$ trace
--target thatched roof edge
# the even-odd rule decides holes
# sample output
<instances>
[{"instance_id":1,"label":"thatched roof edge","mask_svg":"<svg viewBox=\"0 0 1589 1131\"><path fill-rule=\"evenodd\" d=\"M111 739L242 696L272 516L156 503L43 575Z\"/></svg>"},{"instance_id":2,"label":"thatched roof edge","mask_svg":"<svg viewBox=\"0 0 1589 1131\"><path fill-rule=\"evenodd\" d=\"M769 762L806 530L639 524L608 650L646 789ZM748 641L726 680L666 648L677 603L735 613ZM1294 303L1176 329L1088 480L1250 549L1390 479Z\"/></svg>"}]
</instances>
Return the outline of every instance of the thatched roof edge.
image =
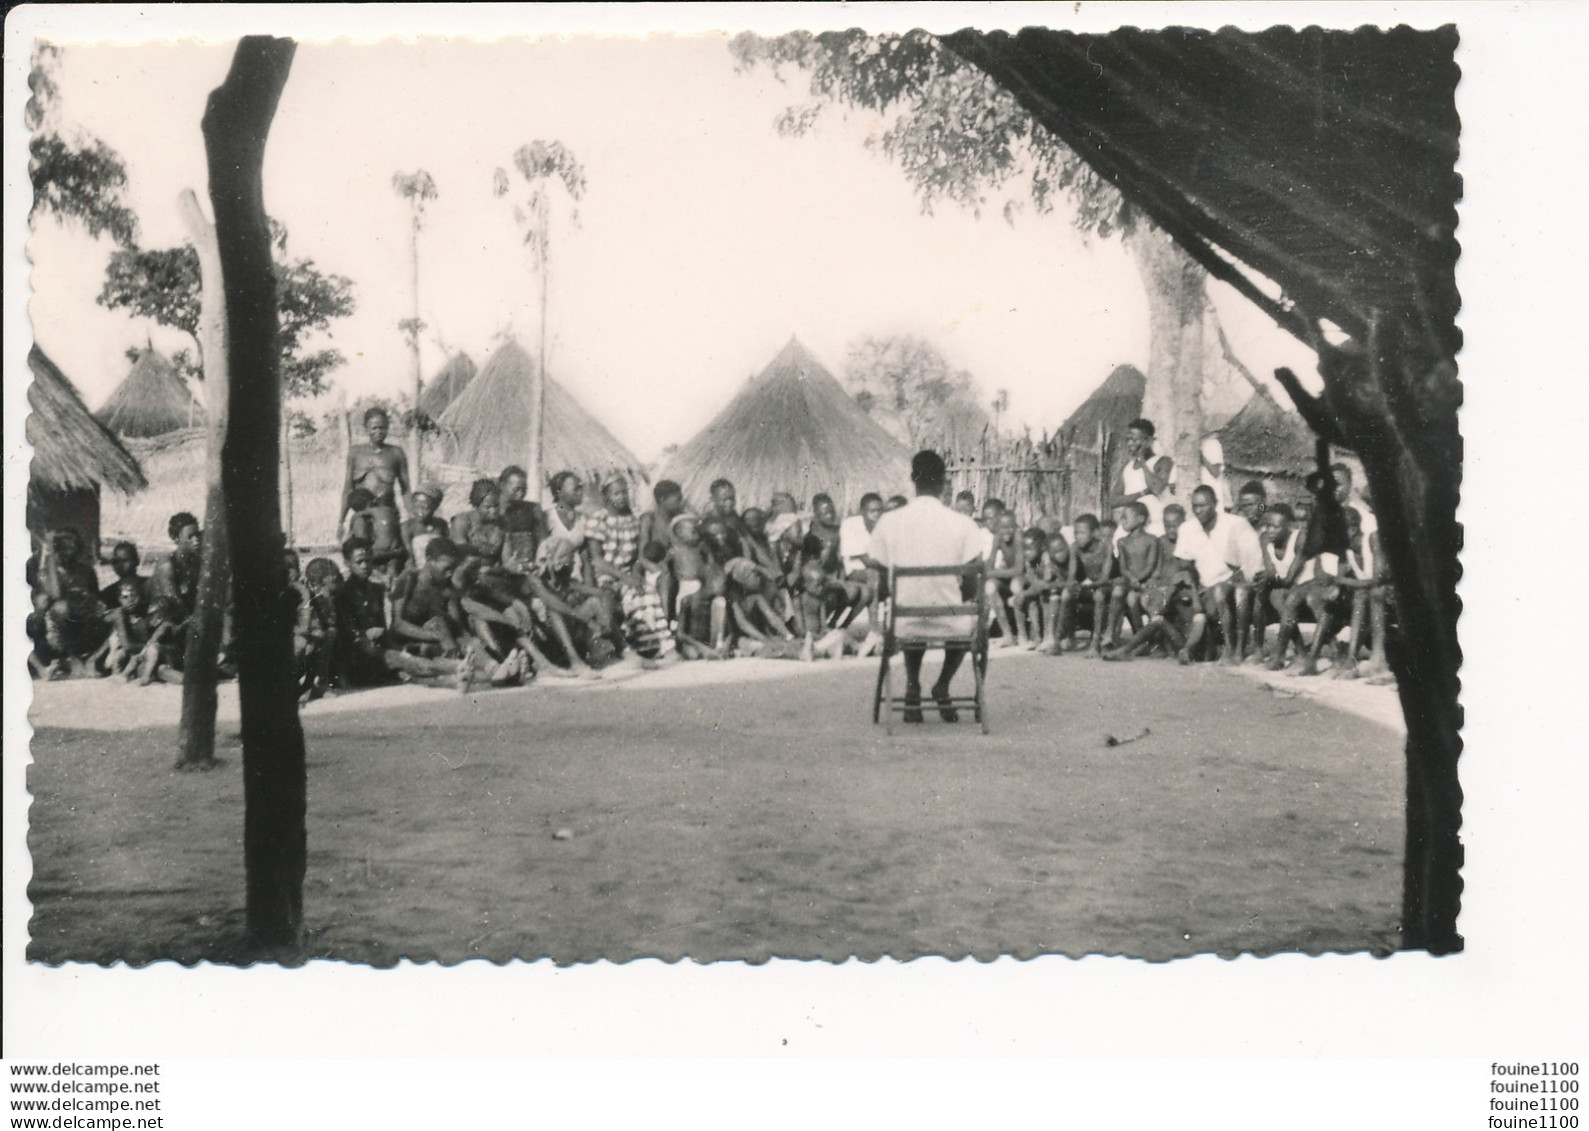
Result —
<instances>
[{"instance_id":1,"label":"thatched roof edge","mask_svg":"<svg viewBox=\"0 0 1589 1131\"><path fill-rule=\"evenodd\" d=\"M29 351L28 364L34 376L27 395L31 411L25 425L26 436L34 448L29 474L32 482L62 490L84 490L103 484L130 495L148 486L138 462L106 427L93 417L68 378L36 344Z\"/></svg>"}]
</instances>

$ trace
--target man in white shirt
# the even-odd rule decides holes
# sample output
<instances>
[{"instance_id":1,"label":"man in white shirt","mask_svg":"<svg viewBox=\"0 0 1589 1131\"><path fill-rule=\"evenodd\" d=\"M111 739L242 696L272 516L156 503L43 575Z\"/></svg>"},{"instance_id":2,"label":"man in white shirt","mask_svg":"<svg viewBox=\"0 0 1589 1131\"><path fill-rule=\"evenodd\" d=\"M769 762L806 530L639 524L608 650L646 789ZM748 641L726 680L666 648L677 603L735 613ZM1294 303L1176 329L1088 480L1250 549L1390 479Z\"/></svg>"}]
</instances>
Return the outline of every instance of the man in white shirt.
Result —
<instances>
[{"instance_id":1,"label":"man in white shirt","mask_svg":"<svg viewBox=\"0 0 1589 1131\"><path fill-rule=\"evenodd\" d=\"M1256 531L1243 517L1221 511L1213 489L1203 484L1194 490L1192 497L1193 520L1180 526L1174 556L1194 564L1207 618L1218 620L1224 639L1223 661L1228 664L1240 663L1251 618L1251 583L1263 567L1262 551Z\"/></svg>"},{"instance_id":2,"label":"man in white shirt","mask_svg":"<svg viewBox=\"0 0 1589 1131\"><path fill-rule=\"evenodd\" d=\"M912 460L912 480L917 496L903 508L884 513L871 531L871 557L883 567L950 566L966 565L983 557L984 533L972 520L946 507L942 501L947 476L943 459L933 451L921 451ZM956 605L964 600L956 577L898 578L898 592L889 595L897 606ZM905 722L921 722L921 671L926 645L904 643L901 649L906 673ZM974 616L937 619L904 617L895 623L901 637L968 634L974 625ZM931 692L945 722L957 721L957 713L948 705L950 683L966 653L964 646L945 649L944 666Z\"/></svg>"},{"instance_id":3,"label":"man in white shirt","mask_svg":"<svg viewBox=\"0 0 1589 1131\"><path fill-rule=\"evenodd\" d=\"M871 553L872 532L884 511L883 499L877 493L868 493L860 500L860 513L844 518L839 527L839 553L845 580L862 588L858 603L864 603L867 610L869 634L859 653L867 656L880 642L877 616L881 585L881 574Z\"/></svg>"}]
</instances>

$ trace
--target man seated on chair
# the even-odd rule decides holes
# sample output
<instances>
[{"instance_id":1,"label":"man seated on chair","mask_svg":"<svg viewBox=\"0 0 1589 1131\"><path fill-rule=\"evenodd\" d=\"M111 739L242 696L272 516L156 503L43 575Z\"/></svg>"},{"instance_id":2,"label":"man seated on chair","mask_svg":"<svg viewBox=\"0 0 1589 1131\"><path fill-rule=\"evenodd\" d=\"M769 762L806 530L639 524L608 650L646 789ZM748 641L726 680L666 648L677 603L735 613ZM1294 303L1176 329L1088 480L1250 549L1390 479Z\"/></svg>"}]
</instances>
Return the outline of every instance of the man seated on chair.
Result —
<instances>
[{"instance_id":1,"label":"man seated on chair","mask_svg":"<svg viewBox=\"0 0 1589 1131\"><path fill-rule=\"evenodd\" d=\"M972 520L946 507L942 501L946 478L945 461L936 453L926 449L913 456L911 477L917 496L905 507L882 515L872 532L871 555L883 568L966 565L981 559L986 535ZM921 723L921 672L926 645L911 643L911 638L945 635L970 636L974 628L974 616L937 618L898 618L894 630L901 639L906 677L904 721ZM892 596L899 607L963 604L960 583L954 576L898 578L898 593ZM944 666L931 692L945 722L957 721L957 713L950 702L950 682L968 651L964 645L946 646Z\"/></svg>"}]
</instances>

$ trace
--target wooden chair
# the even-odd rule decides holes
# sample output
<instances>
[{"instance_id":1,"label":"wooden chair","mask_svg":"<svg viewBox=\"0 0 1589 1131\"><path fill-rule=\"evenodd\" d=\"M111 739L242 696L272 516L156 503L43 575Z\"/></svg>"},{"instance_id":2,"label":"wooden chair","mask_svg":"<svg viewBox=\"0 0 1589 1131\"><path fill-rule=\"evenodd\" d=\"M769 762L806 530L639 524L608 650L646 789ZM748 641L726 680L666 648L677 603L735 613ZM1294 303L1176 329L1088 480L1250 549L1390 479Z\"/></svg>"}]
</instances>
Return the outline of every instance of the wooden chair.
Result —
<instances>
[{"instance_id":1,"label":"wooden chair","mask_svg":"<svg viewBox=\"0 0 1589 1131\"><path fill-rule=\"evenodd\" d=\"M883 722L886 732L892 736L895 718L906 710L903 699L894 699L891 661L905 646L942 647L954 645L968 649L974 681L974 694L952 696L943 704L931 699L920 706L924 712L943 705L971 707L982 734L990 733L985 693L985 679L988 655L986 574L984 563L980 560L967 565L923 567L894 567L888 571L888 602L884 616L883 647L873 705L873 723ZM974 596L955 605L900 605L894 595L898 593L897 579L913 577L954 577L960 579L962 595L970 583ZM968 633L920 635L907 625L904 633L897 631L900 618L972 618L973 625Z\"/></svg>"}]
</instances>

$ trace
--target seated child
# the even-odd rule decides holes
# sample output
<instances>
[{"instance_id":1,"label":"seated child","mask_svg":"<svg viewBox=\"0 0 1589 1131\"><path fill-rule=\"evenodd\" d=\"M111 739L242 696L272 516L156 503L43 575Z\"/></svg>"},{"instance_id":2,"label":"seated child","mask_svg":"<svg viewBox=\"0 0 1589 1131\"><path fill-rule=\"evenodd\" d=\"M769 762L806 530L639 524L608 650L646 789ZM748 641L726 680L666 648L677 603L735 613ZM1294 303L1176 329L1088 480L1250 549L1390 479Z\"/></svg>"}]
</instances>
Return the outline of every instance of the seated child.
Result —
<instances>
[{"instance_id":1,"label":"seated child","mask_svg":"<svg viewBox=\"0 0 1589 1131\"><path fill-rule=\"evenodd\" d=\"M700 519L686 511L672 519L673 544L671 555L673 571L677 586L675 634L679 643L680 653L685 659L724 658L714 645L705 644L704 640L719 641L726 633L726 600L723 590L723 572L702 540Z\"/></svg>"},{"instance_id":2,"label":"seated child","mask_svg":"<svg viewBox=\"0 0 1589 1131\"><path fill-rule=\"evenodd\" d=\"M639 557L643 584L637 589L625 589L623 593L624 627L628 643L641 657L643 668L654 669L664 662L676 658L674 638L668 622L660 590L660 581L667 567L669 551L667 544L653 540L643 548Z\"/></svg>"},{"instance_id":3,"label":"seated child","mask_svg":"<svg viewBox=\"0 0 1589 1131\"><path fill-rule=\"evenodd\" d=\"M1011 646L1024 647L1023 626L1016 608L1019 604L1026 565L1025 556L1020 543L1020 532L1013 513L1000 509L990 520L993 533L992 550L987 562L986 581L991 625L996 625L999 630L996 647ZM990 507L997 500L989 500Z\"/></svg>"},{"instance_id":4,"label":"seated child","mask_svg":"<svg viewBox=\"0 0 1589 1131\"><path fill-rule=\"evenodd\" d=\"M764 587L779 576L777 569L763 567L746 551L743 542L726 521L713 514L700 523L703 540L713 562L721 564L723 576L723 594L726 599L731 631L735 630L760 644L772 636L790 640L790 635L764 594ZM722 640L714 639L714 646L722 649L730 633L726 632Z\"/></svg>"},{"instance_id":5,"label":"seated child","mask_svg":"<svg viewBox=\"0 0 1589 1131\"><path fill-rule=\"evenodd\" d=\"M1178 657L1182 664L1190 664L1194 639L1205 635L1207 618L1193 575L1174 554L1179 531L1186 518L1184 508L1177 504L1168 504L1160 516L1166 532L1156 539L1159 551L1155 571L1140 588L1141 606L1144 622L1129 638L1103 654L1106 660L1130 660L1157 646Z\"/></svg>"},{"instance_id":6,"label":"seated child","mask_svg":"<svg viewBox=\"0 0 1589 1131\"><path fill-rule=\"evenodd\" d=\"M51 658L48 674L51 679L87 674L90 661L110 631L101 603L97 572L88 558L81 535L71 528L50 533L41 548L36 577L45 639Z\"/></svg>"},{"instance_id":7,"label":"seated child","mask_svg":"<svg viewBox=\"0 0 1589 1131\"><path fill-rule=\"evenodd\" d=\"M430 686L466 689L473 671L466 671L461 679L457 660L417 657L397 649L388 628L385 587L374 577L369 544L363 539L351 538L343 543L342 554L348 571L336 600L339 628L347 644L341 669L331 674L337 686L361 688L385 685L397 678Z\"/></svg>"},{"instance_id":8,"label":"seated child","mask_svg":"<svg viewBox=\"0 0 1589 1131\"><path fill-rule=\"evenodd\" d=\"M450 539L437 536L425 547L425 564L402 573L391 590L392 620L388 638L397 649L422 658L458 660L457 686L467 692L474 675L482 675L494 683L516 683L525 672L523 660L495 662L471 632L458 592L451 581L464 555Z\"/></svg>"},{"instance_id":9,"label":"seated child","mask_svg":"<svg viewBox=\"0 0 1589 1131\"><path fill-rule=\"evenodd\" d=\"M1346 509L1350 535L1349 545L1338 582L1352 597L1350 641L1339 661L1335 677L1379 679L1388 669L1385 648L1388 602L1391 590L1377 531L1364 531L1362 513L1354 506ZM1372 632L1367 666L1358 667L1357 654L1362 648L1365 626Z\"/></svg>"},{"instance_id":10,"label":"seated child","mask_svg":"<svg viewBox=\"0 0 1589 1131\"><path fill-rule=\"evenodd\" d=\"M337 566L329 558L317 557L310 560L304 570L303 583L308 593L308 600L300 604L295 627L294 650L300 702L309 702L319 699L332 689L333 672L344 667L347 643L340 630L337 601L342 579Z\"/></svg>"},{"instance_id":11,"label":"seated child","mask_svg":"<svg viewBox=\"0 0 1589 1131\"><path fill-rule=\"evenodd\" d=\"M411 492L408 503L409 516L400 524L399 533L404 554L401 564L393 569L394 577L410 564L418 565L424 562L424 548L432 538L450 536L449 525L436 514L444 494L439 486L426 484Z\"/></svg>"},{"instance_id":12,"label":"seated child","mask_svg":"<svg viewBox=\"0 0 1589 1131\"><path fill-rule=\"evenodd\" d=\"M105 674L113 675L119 672L129 681L137 680L146 685L155 676L159 661L159 642L157 634L169 631L149 605L146 589L131 579L122 579L108 588L116 593L116 607L111 610L108 617L112 630L105 662Z\"/></svg>"},{"instance_id":13,"label":"seated child","mask_svg":"<svg viewBox=\"0 0 1589 1131\"><path fill-rule=\"evenodd\" d=\"M138 572L141 561L140 553L133 543L121 540L112 548L111 563L116 579L100 591L101 602L108 611L120 607L122 585L129 582L139 591L141 602L148 603L148 580Z\"/></svg>"},{"instance_id":14,"label":"seated child","mask_svg":"<svg viewBox=\"0 0 1589 1131\"><path fill-rule=\"evenodd\" d=\"M1121 508L1123 534L1114 544L1118 561L1116 578L1110 592L1109 635L1112 641L1118 637L1122 616L1128 620L1133 634L1142 627L1142 599L1144 588L1158 573L1161 550L1158 537L1147 533L1145 528L1150 516L1149 508L1140 501L1134 501Z\"/></svg>"},{"instance_id":15,"label":"seated child","mask_svg":"<svg viewBox=\"0 0 1589 1131\"><path fill-rule=\"evenodd\" d=\"M1101 654L1114 561L1111 544L1102 536L1100 524L1095 514L1085 513L1074 521L1074 543L1071 547L1065 585L1061 593L1058 635L1049 650L1050 655L1071 648L1078 616L1091 615L1091 642L1087 654L1091 657Z\"/></svg>"},{"instance_id":16,"label":"seated child","mask_svg":"<svg viewBox=\"0 0 1589 1131\"><path fill-rule=\"evenodd\" d=\"M601 674L593 665L610 658L613 626L607 622L610 605L607 593L583 580L580 573L581 559L575 544L565 536L555 535L540 546L538 568L524 579L532 595L532 610L538 626L551 635L550 639L567 663L559 667L555 657L546 660L547 671L554 676L575 675L595 679Z\"/></svg>"},{"instance_id":17,"label":"seated child","mask_svg":"<svg viewBox=\"0 0 1589 1131\"><path fill-rule=\"evenodd\" d=\"M1048 550L1049 536L1041 526L1033 526L1024 533L1022 542L1025 565L1016 614L1025 627L1026 648L1048 647L1054 627L1051 619L1045 616L1051 600L1056 601L1062 585L1062 575L1056 568Z\"/></svg>"}]
</instances>

